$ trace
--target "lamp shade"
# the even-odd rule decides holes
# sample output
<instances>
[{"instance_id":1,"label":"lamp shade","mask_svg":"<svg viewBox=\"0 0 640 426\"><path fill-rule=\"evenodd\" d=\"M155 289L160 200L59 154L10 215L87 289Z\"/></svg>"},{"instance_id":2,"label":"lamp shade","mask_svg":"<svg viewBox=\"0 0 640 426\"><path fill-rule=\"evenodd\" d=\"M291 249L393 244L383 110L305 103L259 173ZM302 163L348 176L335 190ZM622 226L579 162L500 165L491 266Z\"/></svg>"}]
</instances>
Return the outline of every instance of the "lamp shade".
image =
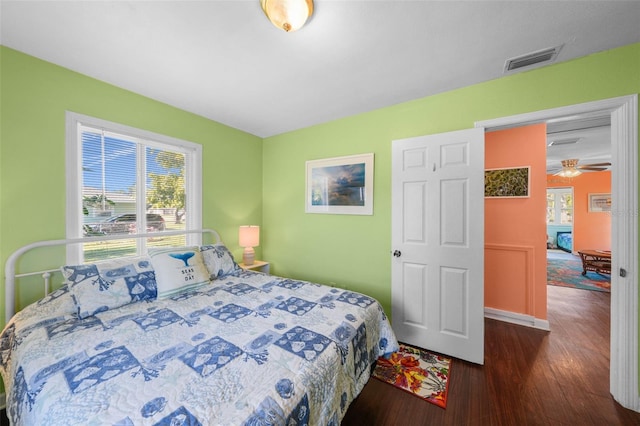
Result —
<instances>
[{"instance_id":1,"label":"lamp shade","mask_svg":"<svg viewBox=\"0 0 640 426\"><path fill-rule=\"evenodd\" d=\"M565 170L560 171L562 172L557 173L558 176L570 178L576 177L580 175L581 173L579 170L575 169L567 169Z\"/></svg>"},{"instance_id":2,"label":"lamp shade","mask_svg":"<svg viewBox=\"0 0 640 426\"><path fill-rule=\"evenodd\" d=\"M239 245L242 247L254 247L259 246L260 227L258 226L248 225L250 226L239 226Z\"/></svg>"},{"instance_id":3,"label":"lamp shade","mask_svg":"<svg viewBox=\"0 0 640 426\"><path fill-rule=\"evenodd\" d=\"M287 32L292 32L301 28L313 12L313 0L260 0L261 5L264 12L270 21L277 27Z\"/></svg>"}]
</instances>

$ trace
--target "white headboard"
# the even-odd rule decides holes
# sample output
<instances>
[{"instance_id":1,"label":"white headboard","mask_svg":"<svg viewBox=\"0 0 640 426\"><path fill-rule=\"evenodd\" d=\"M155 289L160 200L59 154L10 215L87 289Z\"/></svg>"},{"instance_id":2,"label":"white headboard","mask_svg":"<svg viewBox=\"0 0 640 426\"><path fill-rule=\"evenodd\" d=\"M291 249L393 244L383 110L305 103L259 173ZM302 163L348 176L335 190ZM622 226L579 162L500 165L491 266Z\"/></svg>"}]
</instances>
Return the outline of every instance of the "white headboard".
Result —
<instances>
[{"instance_id":1,"label":"white headboard","mask_svg":"<svg viewBox=\"0 0 640 426\"><path fill-rule=\"evenodd\" d=\"M15 290L16 278L41 275L44 280L44 290L45 296L50 290L50 286L49 279L52 273L60 269L54 269L35 271L30 271L16 274L16 264L20 257L29 251L40 247L63 246L67 246L73 244L97 242L125 239L138 239L162 236L170 236L192 234L208 234L212 236L213 243L221 242L219 234L215 231L210 229L166 231L160 233L128 234L68 239L39 241L21 247L12 253L7 259L5 269L5 320L7 324L15 313L16 309Z\"/></svg>"}]
</instances>

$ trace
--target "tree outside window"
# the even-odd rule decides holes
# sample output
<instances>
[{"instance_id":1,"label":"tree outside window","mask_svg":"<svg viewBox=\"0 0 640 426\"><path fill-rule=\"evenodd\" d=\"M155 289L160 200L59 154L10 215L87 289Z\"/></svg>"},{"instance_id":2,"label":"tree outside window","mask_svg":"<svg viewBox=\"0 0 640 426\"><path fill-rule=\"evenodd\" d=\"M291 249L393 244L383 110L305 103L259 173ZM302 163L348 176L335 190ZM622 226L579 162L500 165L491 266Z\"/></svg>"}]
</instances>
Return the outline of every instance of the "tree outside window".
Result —
<instances>
[{"instance_id":1,"label":"tree outside window","mask_svg":"<svg viewBox=\"0 0 640 426\"><path fill-rule=\"evenodd\" d=\"M73 113L67 113L67 128L76 130L67 134L67 155L76 166L71 166L67 175L67 204L72 212L67 221L67 234L69 238L122 234L133 237L106 241L85 243L67 252L70 262L79 262L135 254L144 254L153 246L177 246L198 243L201 239L201 235L194 233L186 235L161 235L166 231L201 229L201 145L103 120ZM135 239L134 234L153 233L153 237Z\"/></svg>"}]
</instances>

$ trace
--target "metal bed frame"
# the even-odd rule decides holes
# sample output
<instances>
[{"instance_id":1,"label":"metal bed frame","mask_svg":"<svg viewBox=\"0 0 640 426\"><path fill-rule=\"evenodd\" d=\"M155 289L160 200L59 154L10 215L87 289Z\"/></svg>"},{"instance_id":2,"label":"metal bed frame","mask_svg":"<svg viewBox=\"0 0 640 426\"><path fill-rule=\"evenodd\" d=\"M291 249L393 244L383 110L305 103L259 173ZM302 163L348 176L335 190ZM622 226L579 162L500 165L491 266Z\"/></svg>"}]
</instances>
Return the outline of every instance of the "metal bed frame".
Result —
<instances>
[{"instance_id":1,"label":"metal bed frame","mask_svg":"<svg viewBox=\"0 0 640 426\"><path fill-rule=\"evenodd\" d=\"M16 312L15 287L17 278L42 275L44 283L44 295L49 294L50 290L51 275L55 272L60 272L59 268L46 270L34 271L16 274L16 264L20 257L31 250L42 247L65 246L76 244L109 241L127 239L139 239L162 236L169 236L193 234L210 234L213 238L214 244L221 242L220 236L215 230L209 229L167 231L150 233L130 234L64 239L39 241L22 246L16 250L8 257L5 267L5 323L8 323Z\"/></svg>"}]
</instances>

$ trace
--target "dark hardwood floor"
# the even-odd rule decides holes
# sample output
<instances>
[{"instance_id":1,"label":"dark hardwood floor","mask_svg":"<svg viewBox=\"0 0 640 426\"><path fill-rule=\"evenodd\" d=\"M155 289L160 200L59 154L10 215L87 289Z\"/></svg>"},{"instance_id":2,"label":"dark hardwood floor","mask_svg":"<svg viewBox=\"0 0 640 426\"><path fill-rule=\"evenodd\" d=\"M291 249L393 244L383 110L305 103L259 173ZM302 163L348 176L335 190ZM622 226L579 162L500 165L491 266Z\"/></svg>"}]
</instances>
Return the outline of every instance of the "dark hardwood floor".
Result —
<instances>
[{"instance_id":1,"label":"dark hardwood floor","mask_svg":"<svg viewBox=\"0 0 640 426\"><path fill-rule=\"evenodd\" d=\"M624 408L614 401L609 392L610 294L585 290L548 286L548 315L551 331L547 332L494 320L485 319L485 366L480 366L454 359L451 369L447 409L442 409L375 379L369 381L360 395L349 408L341 425L399 425L406 426L429 425L492 425L640 425L640 414Z\"/></svg>"}]
</instances>

